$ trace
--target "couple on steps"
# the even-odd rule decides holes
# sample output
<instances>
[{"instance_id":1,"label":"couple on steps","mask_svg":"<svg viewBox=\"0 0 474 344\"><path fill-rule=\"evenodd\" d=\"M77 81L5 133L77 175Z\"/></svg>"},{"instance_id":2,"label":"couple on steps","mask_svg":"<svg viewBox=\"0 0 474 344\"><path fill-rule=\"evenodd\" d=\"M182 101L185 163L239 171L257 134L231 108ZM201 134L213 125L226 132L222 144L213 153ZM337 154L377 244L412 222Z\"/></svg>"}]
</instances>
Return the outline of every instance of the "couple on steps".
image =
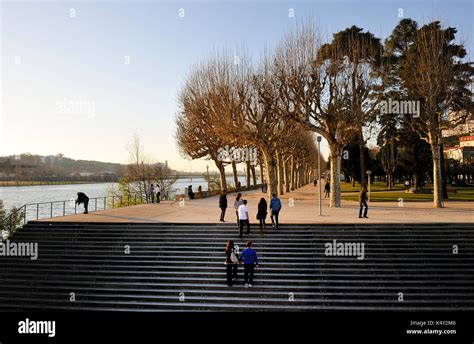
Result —
<instances>
[{"instance_id":1,"label":"couple on steps","mask_svg":"<svg viewBox=\"0 0 474 344\"><path fill-rule=\"evenodd\" d=\"M232 287L233 280L237 278L237 273L238 267L243 261L244 269L244 278L245 288L252 287L254 274L255 269L258 268L258 257L256 251L252 249L252 242L250 241L246 242L246 247L239 256L237 249L233 241L229 240L226 246L225 252L226 254L226 259L224 263L226 265L227 285Z\"/></svg>"}]
</instances>

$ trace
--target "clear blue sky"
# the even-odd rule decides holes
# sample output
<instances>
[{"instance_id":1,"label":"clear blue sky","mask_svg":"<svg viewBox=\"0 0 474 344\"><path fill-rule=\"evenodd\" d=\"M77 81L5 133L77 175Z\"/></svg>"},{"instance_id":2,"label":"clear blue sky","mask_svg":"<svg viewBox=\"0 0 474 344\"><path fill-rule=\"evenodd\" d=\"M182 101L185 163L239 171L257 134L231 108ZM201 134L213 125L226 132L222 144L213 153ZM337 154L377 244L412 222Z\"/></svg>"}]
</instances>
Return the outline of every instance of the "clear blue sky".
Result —
<instances>
[{"instance_id":1,"label":"clear blue sky","mask_svg":"<svg viewBox=\"0 0 474 344\"><path fill-rule=\"evenodd\" d=\"M355 24L385 39L399 20L398 9L402 7L404 17L410 17L423 24L436 18L459 29L459 38L466 40L469 51L473 52L473 1L341 1L326 1L108 1L52 2L44 1L22 2L1 2L1 78L0 155L28 152L42 155L62 153L72 158L119 162L127 162L126 144L135 132L141 136L146 151L158 161L168 160L172 168L204 172L207 162L189 162L179 155L174 139L174 120L178 90L191 66L224 47L231 49L244 45L253 57L257 58L265 47L271 48L296 22L311 16L328 39L335 32ZM288 17L290 7L294 9L295 18ZM65 110L64 105L73 104L77 108ZM184 9L184 17L180 17L180 8ZM71 18L71 9L75 10L75 17ZM130 64L125 63L128 55Z\"/></svg>"}]
</instances>

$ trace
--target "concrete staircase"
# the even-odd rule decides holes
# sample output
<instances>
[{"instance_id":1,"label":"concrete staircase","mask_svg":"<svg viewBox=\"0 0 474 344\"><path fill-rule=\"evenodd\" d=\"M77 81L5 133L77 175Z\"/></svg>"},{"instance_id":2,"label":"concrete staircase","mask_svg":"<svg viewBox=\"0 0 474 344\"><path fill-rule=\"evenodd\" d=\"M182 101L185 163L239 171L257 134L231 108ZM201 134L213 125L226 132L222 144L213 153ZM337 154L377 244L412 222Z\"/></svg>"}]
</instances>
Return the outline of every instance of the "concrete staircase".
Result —
<instances>
[{"instance_id":1,"label":"concrete staircase","mask_svg":"<svg viewBox=\"0 0 474 344\"><path fill-rule=\"evenodd\" d=\"M17 310L105 310L128 311L296 311L345 310L414 310L425 311L474 310L474 233L472 224L374 225L296 225L286 224L278 231L268 229L262 238L255 227L249 238L259 255L261 266L256 273L254 288L243 288L243 268L239 268L239 277L233 287L227 287L225 277L224 250L227 240L233 239L243 249L245 240L238 239L238 232L233 224L80 223L30 222L10 240L14 242L37 242L39 253L37 261L26 257L0 257L0 311ZM365 244L365 259L347 256L325 256L325 244L334 240L341 242L357 242ZM458 245L459 253L453 255L453 245ZM403 293L403 301L399 301L399 293Z\"/></svg>"}]
</instances>

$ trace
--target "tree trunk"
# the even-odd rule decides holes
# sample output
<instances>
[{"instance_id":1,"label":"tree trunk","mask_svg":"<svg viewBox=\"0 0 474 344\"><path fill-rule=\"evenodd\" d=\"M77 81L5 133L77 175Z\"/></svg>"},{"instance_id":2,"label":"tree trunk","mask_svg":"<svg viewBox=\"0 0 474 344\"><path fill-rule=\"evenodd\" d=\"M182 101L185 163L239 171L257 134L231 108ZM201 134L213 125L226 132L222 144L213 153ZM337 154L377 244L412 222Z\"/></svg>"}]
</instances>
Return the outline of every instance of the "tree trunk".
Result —
<instances>
[{"instance_id":1,"label":"tree trunk","mask_svg":"<svg viewBox=\"0 0 474 344\"><path fill-rule=\"evenodd\" d=\"M290 192L290 169L289 162L288 160L284 163L284 167L285 185L285 190L287 193Z\"/></svg>"},{"instance_id":2,"label":"tree trunk","mask_svg":"<svg viewBox=\"0 0 474 344\"><path fill-rule=\"evenodd\" d=\"M278 195L283 195L284 193L284 186L283 163L283 159L281 153L277 151L276 155L277 159L277 173L278 191Z\"/></svg>"},{"instance_id":3,"label":"tree trunk","mask_svg":"<svg viewBox=\"0 0 474 344\"><path fill-rule=\"evenodd\" d=\"M299 171L299 187L305 186L304 185L304 165L301 165Z\"/></svg>"},{"instance_id":4,"label":"tree trunk","mask_svg":"<svg viewBox=\"0 0 474 344\"><path fill-rule=\"evenodd\" d=\"M442 186L441 165L440 151L441 153L441 146L438 144L432 144L431 146L433 158L433 206L436 208L443 208Z\"/></svg>"},{"instance_id":5,"label":"tree trunk","mask_svg":"<svg viewBox=\"0 0 474 344\"><path fill-rule=\"evenodd\" d=\"M340 207L340 198L341 194L340 185L341 161L342 157L342 152L343 148L340 144L336 143L332 143L329 145L330 151L330 156L329 154L330 164L330 207Z\"/></svg>"},{"instance_id":6,"label":"tree trunk","mask_svg":"<svg viewBox=\"0 0 474 344\"><path fill-rule=\"evenodd\" d=\"M443 154L444 149L443 148L443 144L441 144L440 147L440 161L441 171L442 189L442 193L443 199L448 199L447 186L447 182L445 165L444 152Z\"/></svg>"},{"instance_id":7,"label":"tree trunk","mask_svg":"<svg viewBox=\"0 0 474 344\"><path fill-rule=\"evenodd\" d=\"M231 166L232 164L233 176L235 189L237 190L238 182L238 176L237 172L236 163L235 161L232 161Z\"/></svg>"},{"instance_id":8,"label":"tree trunk","mask_svg":"<svg viewBox=\"0 0 474 344\"><path fill-rule=\"evenodd\" d=\"M300 186L300 180L299 175L300 177L299 169L300 169L299 165L296 165L295 168L295 189L298 189Z\"/></svg>"},{"instance_id":9,"label":"tree trunk","mask_svg":"<svg viewBox=\"0 0 474 344\"><path fill-rule=\"evenodd\" d=\"M247 190L250 190L251 186L250 187L251 179L251 173L250 168L251 170L251 165L250 161L246 161L246 184Z\"/></svg>"},{"instance_id":10,"label":"tree trunk","mask_svg":"<svg viewBox=\"0 0 474 344\"><path fill-rule=\"evenodd\" d=\"M273 193L277 194L276 168L277 164L274 153L265 151L263 154L264 161L265 167L266 165L265 174L265 179L267 180L268 184L267 193L270 199Z\"/></svg>"},{"instance_id":11,"label":"tree trunk","mask_svg":"<svg viewBox=\"0 0 474 344\"><path fill-rule=\"evenodd\" d=\"M227 189L227 184L224 165L221 161L217 160L215 162L216 166L218 169L220 174L220 178L221 190L222 191Z\"/></svg>"},{"instance_id":12,"label":"tree trunk","mask_svg":"<svg viewBox=\"0 0 474 344\"><path fill-rule=\"evenodd\" d=\"M293 156L291 159L291 189L292 191L295 190L296 175L295 174L295 161Z\"/></svg>"},{"instance_id":13,"label":"tree trunk","mask_svg":"<svg viewBox=\"0 0 474 344\"><path fill-rule=\"evenodd\" d=\"M256 174L255 165L251 165L252 180L252 184L254 188L257 186Z\"/></svg>"},{"instance_id":14,"label":"tree trunk","mask_svg":"<svg viewBox=\"0 0 474 344\"><path fill-rule=\"evenodd\" d=\"M367 172L366 166L365 151L365 144L362 131L362 126L360 129L358 142L359 146L360 169L361 177L361 186L366 186L367 184L367 176L366 172Z\"/></svg>"},{"instance_id":15,"label":"tree trunk","mask_svg":"<svg viewBox=\"0 0 474 344\"><path fill-rule=\"evenodd\" d=\"M261 184L264 184L265 183L264 172L264 167L262 159L260 159L260 180Z\"/></svg>"}]
</instances>

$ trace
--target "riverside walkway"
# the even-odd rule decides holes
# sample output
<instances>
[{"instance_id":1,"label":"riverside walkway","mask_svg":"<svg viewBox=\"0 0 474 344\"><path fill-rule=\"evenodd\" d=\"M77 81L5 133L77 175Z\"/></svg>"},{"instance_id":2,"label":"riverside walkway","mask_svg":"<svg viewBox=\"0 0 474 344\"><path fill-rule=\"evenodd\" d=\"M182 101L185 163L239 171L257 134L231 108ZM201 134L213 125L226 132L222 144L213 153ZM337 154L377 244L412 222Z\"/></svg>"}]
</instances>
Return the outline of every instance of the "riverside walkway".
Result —
<instances>
[{"instance_id":1,"label":"riverside walkway","mask_svg":"<svg viewBox=\"0 0 474 344\"><path fill-rule=\"evenodd\" d=\"M330 208L328 198L323 198L322 207L323 216L319 216L318 197L318 188L311 185L307 185L299 189L281 196L283 208L280 215L280 222L297 224L320 223L324 224L339 223L351 224L402 223L474 223L474 202L445 202L445 208L439 209L432 208L432 202L404 202L402 206L399 202L369 202L369 219L358 219L358 203L353 201L341 201L341 208ZM176 223L218 223L220 212L218 205L218 196L192 200L185 200L181 202L165 201L159 204L147 204L107 210L87 214L81 214L47 219L43 221L74 222L108 222L131 223L139 222ZM259 190L243 192L243 197L248 200L250 220L254 225L257 221L255 218L259 199L266 196ZM226 221L231 223L237 220L232 206L235 198L235 194L228 194L229 207L226 214ZM270 222L269 216L266 223Z\"/></svg>"}]
</instances>

